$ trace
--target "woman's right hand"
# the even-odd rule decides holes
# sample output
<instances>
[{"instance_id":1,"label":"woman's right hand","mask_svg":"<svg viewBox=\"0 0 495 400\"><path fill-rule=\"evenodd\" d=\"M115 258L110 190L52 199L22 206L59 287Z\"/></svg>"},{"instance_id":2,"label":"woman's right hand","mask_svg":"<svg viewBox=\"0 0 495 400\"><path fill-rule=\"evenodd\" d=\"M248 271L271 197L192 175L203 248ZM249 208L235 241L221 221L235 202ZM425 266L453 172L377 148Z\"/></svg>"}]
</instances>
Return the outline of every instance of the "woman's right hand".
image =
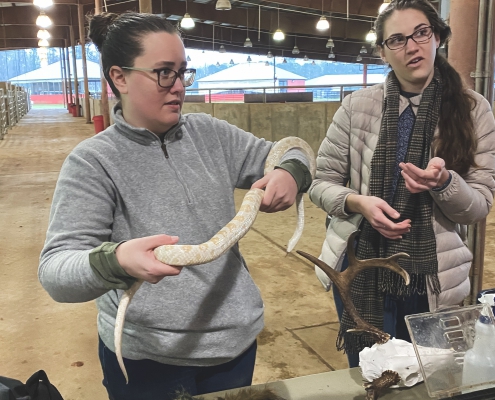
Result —
<instances>
[{"instance_id":1,"label":"woman's right hand","mask_svg":"<svg viewBox=\"0 0 495 400\"><path fill-rule=\"evenodd\" d=\"M411 220L409 219L396 223L390 220L387 215L394 219L398 219L401 215L390 206L387 202L380 198L372 196L367 196L352 194L347 197L345 207L347 211L362 214L375 230L376 230L385 237L389 239L402 239L402 235L410 231L411 224Z\"/></svg>"},{"instance_id":2,"label":"woman's right hand","mask_svg":"<svg viewBox=\"0 0 495 400\"><path fill-rule=\"evenodd\" d=\"M177 276L181 271L182 267L178 266L171 266L158 261L155 256L153 250L157 247L164 245L173 245L177 243L179 239L177 236L171 236L163 234L129 240L118 246L116 250L116 256L119 263L124 270L130 275L136 278L152 283L157 283L166 276Z\"/></svg>"}]
</instances>

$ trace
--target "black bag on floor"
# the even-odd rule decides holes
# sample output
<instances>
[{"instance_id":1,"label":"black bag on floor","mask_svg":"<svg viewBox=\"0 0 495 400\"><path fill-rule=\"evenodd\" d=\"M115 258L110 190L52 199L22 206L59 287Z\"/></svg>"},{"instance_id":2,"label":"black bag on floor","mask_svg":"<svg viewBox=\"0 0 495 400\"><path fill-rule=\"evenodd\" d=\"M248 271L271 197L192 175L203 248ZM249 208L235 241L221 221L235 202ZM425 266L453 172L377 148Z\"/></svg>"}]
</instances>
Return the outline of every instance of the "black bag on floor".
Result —
<instances>
[{"instance_id":1,"label":"black bag on floor","mask_svg":"<svg viewBox=\"0 0 495 400\"><path fill-rule=\"evenodd\" d=\"M50 382L44 370L40 370L30 377L25 384L17 380L0 376L0 400L63 400L63 398L57 389Z\"/></svg>"}]
</instances>

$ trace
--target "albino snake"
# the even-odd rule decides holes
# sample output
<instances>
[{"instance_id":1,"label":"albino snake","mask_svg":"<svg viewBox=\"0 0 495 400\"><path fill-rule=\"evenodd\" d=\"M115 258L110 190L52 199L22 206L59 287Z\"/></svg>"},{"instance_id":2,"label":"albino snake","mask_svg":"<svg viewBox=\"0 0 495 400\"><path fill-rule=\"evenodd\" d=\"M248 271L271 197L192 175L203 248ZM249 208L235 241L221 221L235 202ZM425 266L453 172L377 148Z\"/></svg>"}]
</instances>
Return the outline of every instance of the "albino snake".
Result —
<instances>
[{"instance_id":1,"label":"albino snake","mask_svg":"<svg viewBox=\"0 0 495 400\"><path fill-rule=\"evenodd\" d=\"M157 247L154 251L155 257L160 261L166 264L176 266L189 266L207 263L216 259L226 252L244 236L255 221L264 193L263 189L250 189L245 196L238 212L232 220L207 242L197 245L165 245ZM276 167L285 153L290 150L297 149L303 152L310 164L310 173L314 178L316 167L314 153L309 145L303 140L297 137L286 137L275 143L267 157L264 170L265 175ZM134 295L144 281L139 280L123 293L118 307L115 324L114 341L117 359L128 384L128 377L122 356L122 337L126 311ZM297 194L296 201L298 218L297 227L287 246L287 252L292 251L301 236L304 225L304 209L302 194Z\"/></svg>"}]
</instances>

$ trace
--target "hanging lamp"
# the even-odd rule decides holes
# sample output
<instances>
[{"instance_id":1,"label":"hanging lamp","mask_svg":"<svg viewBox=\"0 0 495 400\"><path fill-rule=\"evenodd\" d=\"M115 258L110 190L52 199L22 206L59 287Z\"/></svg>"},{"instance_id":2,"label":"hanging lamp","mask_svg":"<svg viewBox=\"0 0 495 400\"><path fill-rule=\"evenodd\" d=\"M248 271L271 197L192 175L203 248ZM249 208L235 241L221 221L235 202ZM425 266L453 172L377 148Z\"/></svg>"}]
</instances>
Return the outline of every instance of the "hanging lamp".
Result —
<instances>
[{"instance_id":1,"label":"hanging lamp","mask_svg":"<svg viewBox=\"0 0 495 400\"><path fill-rule=\"evenodd\" d=\"M329 29L330 25L328 21L324 15L324 0L322 0L322 14L316 26L316 29L322 31Z\"/></svg>"},{"instance_id":2,"label":"hanging lamp","mask_svg":"<svg viewBox=\"0 0 495 400\"><path fill-rule=\"evenodd\" d=\"M244 43L244 47L251 47L253 46L251 41L249 37L248 24L248 9L246 9L246 35L247 35L246 39Z\"/></svg>"},{"instance_id":3,"label":"hanging lamp","mask_svg":"<svg viewBox=\"0 0 495 400\"><path fill-rule=\"evenodd\" d=\"M293 52L291 53L296 55L300 53L300 51L297 45L297 38L295 35L295 42L294 47L292 51Z\"/></svg>"},{"instance_id":4,"label":"hanging lamp","mask_svg":"<svg viewBox=\"0 0 495 400\"><path fill-rule=\"evenodd\" d=\"M194 28L195 24L194 20L191 18L188 12L188 4L187 0L186 1L186 12L180 23L180 26L185 29L190 29Z\"/></svg>"},{"instance_id":5,"label":"hanging lamp","mask_svg":"<svg viewBox=\"0 0 495 400\"><path fill-rule=\"evenodd\" d=\"M217 0L215 8L217 10L231 10L231 4L229 0Z\"/></svg>"},{"instance_id":6,"label":"hanging lamp","mask_svg":"<svg viewBox=\"0 0 495 400\"><path fill-rule=\"evenodd\" d=\"M384 0L383 4L379 7L379 9L378 13L380 14L387 8L391 1L392 0Z\"/></svg>"},{"instance_id":7,"label":"hanging lamp","mask_svg":"<svg viewBox=\"0 0 495 400\"><path fill-rule=\"evenodd\" d=\"M282 30L280 29L279 24L279 7L278 9L278 27L273 36L273 39L277 41L279 41L284 40L285 36Z\"/></svg>"},{"instance_id":8,"label":"hanging lamp","mask_svg":"<svg viewBox=\"0 0 495 400\"><path fill-rule=\"evenodd\" d=\"M40 39L48 39L52 36L51 35L46 29L40 29L37 34L37 38Z\"/></svg>"},{"instance_id":9,"label":"hanging lamp","mask_svg":"<svg viewBox=\"0 0 495 400\"><path fill-rule=\"evenodd\" d=\"M33 0L33 4L41 9L43 9L49 7L53 5L53 1L51 0Z\"/></svg>"}]
</instances>

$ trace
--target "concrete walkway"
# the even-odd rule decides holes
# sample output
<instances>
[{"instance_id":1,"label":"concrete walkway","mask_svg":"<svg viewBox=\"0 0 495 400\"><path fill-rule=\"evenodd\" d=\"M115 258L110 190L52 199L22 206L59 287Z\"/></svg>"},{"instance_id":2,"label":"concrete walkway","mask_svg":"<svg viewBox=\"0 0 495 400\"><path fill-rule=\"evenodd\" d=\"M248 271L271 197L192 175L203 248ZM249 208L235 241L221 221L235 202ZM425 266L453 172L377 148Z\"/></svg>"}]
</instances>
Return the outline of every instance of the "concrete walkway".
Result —
<instances>
[{"instance_id":1,"label":"concrete walkway","mask_svg":"<svg viewBox=\"0 0 495 400\"><path fill-rule=\"evenodd\" d=\"M0 142L0 341L0 374L24 381L37 370L44 369L66 400L92 400L107 399L106 392L101 384L102 375L97 353L96 309L94 302L79 304L59 304L52 300L42 288L37 279L38 258L44 241L52 195L62 162L76 144L94 134L93 126L85 124L83 118L74 118L64 110L32 110ZM338 326L331 293L326 293L314 275L313 267L309 262L295 254L286 255L284 249L295 225L295 209L291 208L283 213L259 215L254 227L241 242L241 249L264 299L266 311L266 327L259 337L259 346L254 383L261 383L346 368L345 356L335 351L335 340ZM305 197L306 228L297 248L318 256L324 236L324 214ZM495 287L495 267L486 270L485 287ZM487 268L493 265L494 245L488 238L486 260ZM235 197L239 205L245 192L238 191ZM488 234L493 235L494 224L489 219Z\"/></svg>"}]
</instances>

